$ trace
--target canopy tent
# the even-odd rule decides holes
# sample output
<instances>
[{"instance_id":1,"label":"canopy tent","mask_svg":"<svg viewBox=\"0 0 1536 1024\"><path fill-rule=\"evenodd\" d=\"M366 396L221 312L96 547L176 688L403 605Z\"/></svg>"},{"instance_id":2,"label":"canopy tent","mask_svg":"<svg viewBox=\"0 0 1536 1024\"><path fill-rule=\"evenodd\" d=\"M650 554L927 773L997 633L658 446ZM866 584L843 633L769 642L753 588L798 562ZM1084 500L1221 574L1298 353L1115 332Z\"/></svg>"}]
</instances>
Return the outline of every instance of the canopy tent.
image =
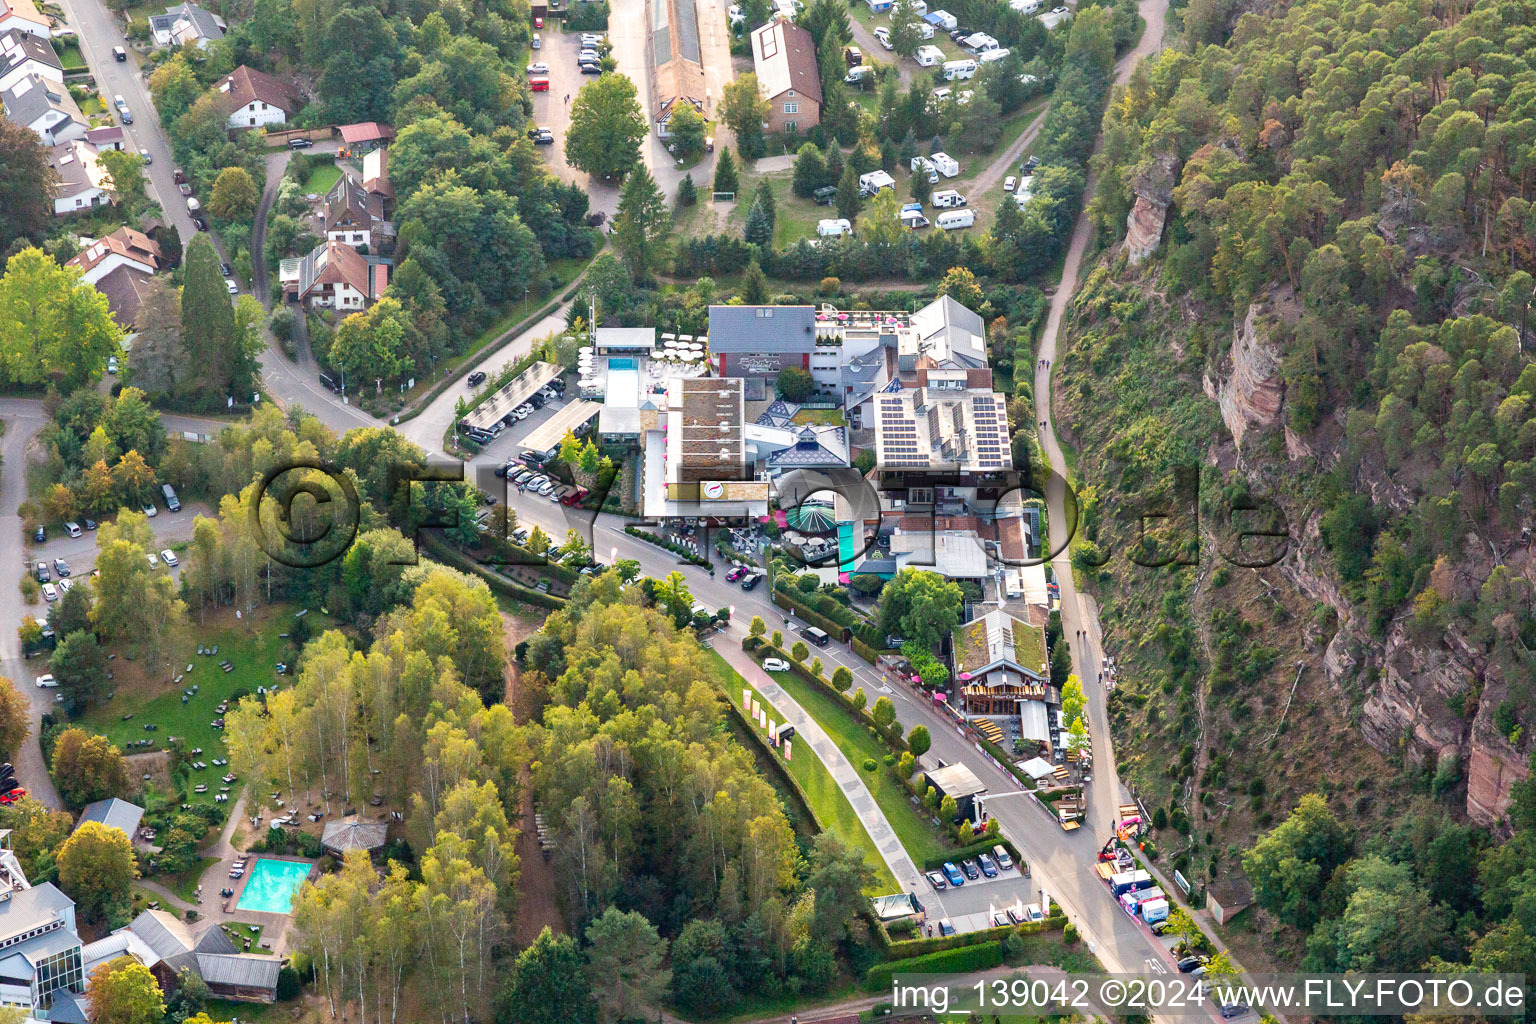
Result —
<instances>
[{"instance_id":1,"label":"canopy tent","mask_svg":"<svg viewBox=\"0 0 1536 1024\"><path fill-rule=\"evenodd\" d=\"M1051 776L1056 768L1049 762L1036 756L1018 766L1033 779L1037 781L1043 778Z\"/></svg>"}]
</instances>

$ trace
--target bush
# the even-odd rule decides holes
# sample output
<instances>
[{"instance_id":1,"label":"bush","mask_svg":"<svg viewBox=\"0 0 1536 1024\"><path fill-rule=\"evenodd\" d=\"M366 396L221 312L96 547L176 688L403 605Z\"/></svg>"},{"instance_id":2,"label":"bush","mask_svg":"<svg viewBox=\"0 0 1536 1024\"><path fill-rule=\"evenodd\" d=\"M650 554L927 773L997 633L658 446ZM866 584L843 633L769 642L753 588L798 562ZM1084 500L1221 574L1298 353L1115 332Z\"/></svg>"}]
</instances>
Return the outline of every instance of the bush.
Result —
<instances>
[{"instance_id":1,"label":"bush","mask_svg":"<svg viewBox=\"0 0 1536 1024\"><path fill-rule=\"evenodd\" d=\"M873 758L866 758L863 763L863 769L867 772L873 772L877 770L878 766L878 762Z\"/></svg>"},{"instance_id":2,"label":"bush","mask_svg":"<svg viewBox=\"0 0 1536 1024\"><path fill-rule=\"evenodd\" d=\"M1069 945L1077 942L1078 938L1078 931L1075 925L1069 922L1063 927L1063 941Z\"/></svg>"},{"instance_id":3,"label":"bush","mask_svg":"<svg viewBox=\"0 0 1536 1024\"><path fill-rule=\"evenodd\" d=\"M890 990L892 976L901 973L962 973L986 970L1002 965L1002 944L997 941L939 951L921 956L874 965L865 973L865 991L877 992Z\"/></svg>"},{"instance_id":4,"label":"bush","mask_svg":"<svg viewBox=\"0 0 1536 1024\"><path fill-rule=\"evenodd\" d=\"M280 969L277 980L276 991L276 1000L281 1001L286 1001L297 997L301 990L301 978L297 970L290 966L285 966Z\"/></svg>"}]
</instances>

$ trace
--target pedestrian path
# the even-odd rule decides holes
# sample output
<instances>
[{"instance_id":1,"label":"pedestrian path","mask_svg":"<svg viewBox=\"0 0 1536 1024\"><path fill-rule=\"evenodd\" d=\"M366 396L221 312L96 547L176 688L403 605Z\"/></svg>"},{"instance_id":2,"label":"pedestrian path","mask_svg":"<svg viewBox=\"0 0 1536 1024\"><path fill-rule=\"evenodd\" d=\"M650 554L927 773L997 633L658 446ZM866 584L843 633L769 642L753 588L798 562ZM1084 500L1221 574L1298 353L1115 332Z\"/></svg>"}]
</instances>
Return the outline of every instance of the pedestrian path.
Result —
<instances>
[{"instance_id":1,"label":"pedestrian path","mask_svg":"<svg viewBox=\"0 0 1536 1024\"><path fill-rule=\"evenodd\" d=\"M715 648L773 707L786 721L793 725L801 741L810 746L844 794L903 890L911 892L921 891L919 884L922 874L905 850L894 830L853 765L814 719L745 652L740 649L740 638L746 634L736 624L726 636L740 633L733 642L718 643Z\"/></svg>"}]
</instances>

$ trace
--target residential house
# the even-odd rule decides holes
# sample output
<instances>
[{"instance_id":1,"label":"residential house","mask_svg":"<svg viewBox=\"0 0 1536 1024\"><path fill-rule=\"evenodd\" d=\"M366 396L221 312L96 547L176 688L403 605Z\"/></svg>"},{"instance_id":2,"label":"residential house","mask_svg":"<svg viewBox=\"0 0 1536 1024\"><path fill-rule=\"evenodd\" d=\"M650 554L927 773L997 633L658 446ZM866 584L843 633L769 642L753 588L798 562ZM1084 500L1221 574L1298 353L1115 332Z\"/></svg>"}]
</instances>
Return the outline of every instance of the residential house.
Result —
<instances>
[{"instance_id":1,"label":"residential house","mask_svg":"<svg viewBox=\"0 0 1536 1024\"><path fill-rule=\"evenodd\" d=\"M332 241L342 242L354 247L365 246L371 249L377 248L384 234L392 234L391 226L384 220L382 196L367 189L348 173L343 174L325 197L323 209L325 238Z\"/></svg>"},{"instance_id":2,"label":"residential house","mask_svg":"<svg viewBox=\"0 0 1536 1024\"><path fill-rule=\"evenodd\" d=\"M48 1010L59 993L83 992L82 947L76 929L73 900L49 882L32 887L11 848L10 830L0 830L0 1006L21 1008L33 1013Z\"/></svg>"},{"instance_id":3,"label":"residential house","mask_svg":"<svg viewBox=\"0 0 1536 1024\"><path fill-rule=\"evenodd\" d=\"M755 71L762 93L771 105L765 127L771 133L805 131L819 123L822 96L814 38L808 30L783 19L775 19L752 32L752 48Z\"/></svg>"},{"instance_id":4,"label":"residential house","mask_svg":"<svg viewBox=\"0 0 1536 1024\"><path fill-rule=\"evenodd\" d=\"M349 244L328 239L303 258L283 260L280 266L280 280L287 300L354 313L365 309L383 295L388 282L389 262L373 256L365 257Z\"/></svg>"},{"instance_id":5,"label":"residential house","mask_svg":"<svg viewBox=\"0 0 1536 1024\"><path fill-rule=\"evenodd\" d=\"M46 39L51 38L51 28L49 20L41 14L33 0L0 0L0 33L14 29Z\"/></svg>"},{"instance_id":6,"label":"residential house","mask_svg":"<svg viewBox=\"0 0 1536 1024\"><path fill-rule=\"evenodd\" d=\"M648 0L651 16L651 44L647 57L652 70L652 119L660 138L670 138L668 126L673 111L678 103L688 102L707 118L705 78L703 69L696 8L692 0Z\"/></svg>"},{"instance_id":7,"label":"residential house","mask_svg":"<svg viewBox=\"0 0 1536 1024\"><path fill-rule=\"evenodd\" d=\"M52 147L48 163L57 176L50 192L56 217L110 204L112 200L110 175L99 161L96 150L80 138Z\"/></svg>"},{"instance_id":8,"label":"residential house","mask_svg":"<svg viewBox=\"0 0 1536 1024\"><path fill-rule=\"evenodd\" d=\"M107 298L110 311L119 325L127 331L133 331L139 324L140 311L149 299L151 278L123 264L101 277L95 284L96 289Z\"/></svg>"},{"instance_id":9,"label":"residential house","mask_svg":"<svg viewBox=\"0 0 1536 1024\"><path fill-rule=\"evenodd\" d=\"M76 824L76 831L86 822L97 822L110 827L120 829L132 842L136 839L140 823L145 813L145 808L119 798L109 798L91 803L84 808ZM147 237L139 236L143 241L155 245ZM122 231L131 230L123 227Z\"/></svg>"},{"instance_id":10,"label":"residential house","mask_svg":"<svg viewBox=\"0 0 1536 1024\"><path fill-rule=\"evenodd\" d=\"M122 127L114 124L88 128L83 139L100 153L107 150L121 151L125 149L127 139Z\"/></svg>"},{"instance_id":11,"label":"residential house","mask_svg":"<svg viewBox=\"0 0 1536 1024\"><path fill-rule=\"evenodd\" d=\"M369 150L363 157L363 189L371 196L376 197L384 217L388 219L393 216L395 196L389 177L388 166L388 149L382 147Z\"/></svg>"},{"instance_id":12,"label":"residential house","mask_svg":"<svg viewBox=\"0 0 1536 1024\"><path fill-rule=\"evenodd\" d=\"M179 987L181 970L189 970L201 977L214 998L263 1003L275 1002L278 975L284 963L281 958L270 955L237 952L229 936L216 924L211 924L199 935L194 935L185 922L165 911L145 910L127 926L83 948L86 976L98 965L126 956L137 960L150 970L166 994L172 993Z\"/></svg>"},{"instance_id":13,"label":"residential house","mask_svg":"<svg viewBox=\"0 0 1536 1024\"><path fill-rule=\"evenodd\" d=\"M95 285L103 278L120 268L127 268L146 277L154 275L165 264L160 245L146 235L127 226L123 226L103 237L86 245L83 251L67 262L66 266L80 268L82 283ZM94 804L86 809L87 814L99 805ZM123 829L131 836L133 830ZM126 804L119 799L115 804ZM144 812L139 809L140 818Z\"/></svg>"},{"instance_id":14,"label":"residential house","mask_svg":"<svg viewBox=\"0 0 1536 1024\"><path fill-rule=\"evenodd\" d=\"M61 62L46 36L34 34L18 28L12 28L0 33L0 91L9 90L28 75L35 75L62 87L64 79Z\"/></svg>"},{"instance_id":15,"label":"residential house","mask_svg":"<svg viewBox=\"0 0 1536 1024\"><path fill-rule=\"evenodd\" d=\"M191 43L202 49L207 49L213 42L223 38L227 27L224 20L194 3L189 2L168 8L164 14L149 17L150 32L157 45L178 47Z\"/></svg>"},{"instance_id":16,"label":"residential house","mask_svg":"<svg viewBox=\"0 0 1536 1024\"><path fill-rule=\"evenodd\" d=\"M36 74L27 74L0 95L7 119L30 128L38 134L45 146L52 146L82 138L88 129L87 121L67 89L55 82Z\"/></svg>"},{"instance_id":17,"label":"residential house","mask_svg":"<svg viewBox=\"0 0 1536 1024\"><path fill-rule=\"evenodd\" d=\"M288 117L299 109L301 101L296 91L284 82L242 64L228 75L213 84L214 89L225 96L230 106L228 123L231 128L261 127L285 123Z\"/></svg>"}]
</instances>

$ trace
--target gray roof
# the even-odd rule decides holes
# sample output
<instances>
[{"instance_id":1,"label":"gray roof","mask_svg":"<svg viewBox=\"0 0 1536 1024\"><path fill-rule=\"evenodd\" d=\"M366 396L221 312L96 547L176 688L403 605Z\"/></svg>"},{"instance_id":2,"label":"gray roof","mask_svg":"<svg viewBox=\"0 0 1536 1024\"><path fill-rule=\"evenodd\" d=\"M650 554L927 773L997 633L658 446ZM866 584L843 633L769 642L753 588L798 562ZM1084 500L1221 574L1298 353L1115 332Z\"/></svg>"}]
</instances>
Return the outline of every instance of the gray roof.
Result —
<instances>
[{"instance_id":1,"label":"gray roof","mask_svg":"<svg viewBox=\"0 0 1536 1024\"><path fill-rule=\"evenodd\" d=\"M165 15L152 16L149 20L152 28L161 31L169 31L177 21L184 17L190 22L200 37L217 40L223 38L224 31L215 15L193 3L184 3L178 6L167 8Z\"/></svg>"},{"instance_id":2,"label":"gray roof","mask_svg":"<svg viewBox=\"0 0 1536 1024\"><path fill-rule=\"evenodd\" d=\"M371 850L382 847L387 840L387 822L360 821L353 817L339 821L327 823L324 828L322 836L322 845L327 848L344 852L350 850Z\"/></svg>"},{"instance_id":3,"label":"gray roof","mask_svg":"<svg viewBox=\"0 0 1536 1024\"><path fill-rule=\"evenodd\" d=\"M841 427L823 427L818 430L807 425L798 432L796 444L772 453L767 460L768 465L777 468L820 466L846 466L848 462L846 431Z\"/></svg>"},{"instance_id":4,"label":"gray roof","mask_svg":"<svg viewBox=\"0 0 1536 1024\"><path fill-rule=\"evenodd\" d=\"M980 316L946 294L912 314L911 323L926 344L941 336L947 344L950 359L959 365L979 367L987 365L985 324Z\"/></svg>"},{"instance_id":5,"label":"gray roof","mask_svg":"<svg viewBox=\"0 0 1536 1024\"><path fill-rule=\"evenodd\" d=\"M709 307L709 342L711 353L771 353L810 352L815 346L815 309L809 305L781 306L717 305Z\"/></svg>"},{"instance_id":6,"label":"gray roof","mask_svg":"<svg viewBox=\"0 0 1536 1024\"><path fill-rule=\"evenodd\" d=\"M229 953L225 954L210 954L204 953L197 956L197 969L203 980L211 986L215 985L248 988L263 988L275 991L282 962L278 956L270 955Z\"/></svg>"},{"instance_id":7,"label":"gray roof","mask_svg":"<svg viewBox=\"0 0 1536 1024\"><path fill-rule=\"evenodd\" d=\"M760 425L779 427L787 427L800 406L789 404L781 398L775 398L771 403L758 417L754 422Z\"/></svg>"},{"instance_id":8,"label":"gray roof","mask_svg":"<svg viewBox=\"0 0 1536 1024\"><path fill-rule=\"evenodd\" d=\"M15 953L23 955L33 964L37 965L59 953L82 946L77 932L67 927L59 927L36 936L12 947Z\"/></svg>"},{"instance_id":9,"label":"gray roof","mask_svg":"<svg viewBox=\"0 0 1536 1024\"><path fill-rule=\"evenodd\" d=\"M28 74L2 95L6 113L10 120L29 127L50 110L56 110L83 124L85 120L78 106L65 88L35 74Z\"/></svg>"},{"instance_id":10,"label":"gray roof","mask_svg":"<svg viewBox=\"0 0 1536 1024\"><path fill-rule=\"evenodd\" d=\"M163 960L169 960L190 953L196 944L190 931L184 923L167 912L156 910L145 910L130 923L129 928Z\"/></svg>"},{"instance_id":11,"label":"gray roof","mask_svg":"<svg viewBox=\"0 0 1536 1024\"><path fill-rule=\"evenodd\" d=\"M840 379L842 386L849 387L873 383L880 376L885 364L884 349L877 348L871 351L851 359L841 367Z\"/></svg>"},{"instance_id":12,"label":"gray roof","mask_svg":"<svg viewBox=\"0 0 1536 1024\"><path fill-rule=\"evenodd\" d=\"M11 29L0 35L0 76L6 75L29 60L33 60L62 72L62 66L54 50L46 38L16 29Z\"/></svg>"},{"instance_id":13,"label":"gray roof","mask_svg":"<svg viewBox=\"0 0 1536 1024\"><path fill-rule=\"evenodd\" d=\"M145 813L145 809L128 801L116 798L110 798L87 805L82 812L76 828L88 821L95 821L122 830L131 840L136 834L140 823Z\"/></svg>"},{"instance_id":14,"label":"gray roof","mask_svg":"<svg viewBox=\"0 0 1536 1024\"><path fill-rule=\"evenodd\" d=\"M55 993L47 1018L54 1024L89 1024L83 1005L84 997L76 995L63 988Z\"/></svg>"},{"instance_id":15,"label":"gray roof","mask_svg":"<svg viewBox=\"0 0 1536 1024\"><path fill-rule=\"evenodd\" d=\"M52 883L43 883L35 887L13 891L9 899L0 902L0 939L7 938L47 923L72 911L75 903Z\"/></svg>"}]
</instances>

